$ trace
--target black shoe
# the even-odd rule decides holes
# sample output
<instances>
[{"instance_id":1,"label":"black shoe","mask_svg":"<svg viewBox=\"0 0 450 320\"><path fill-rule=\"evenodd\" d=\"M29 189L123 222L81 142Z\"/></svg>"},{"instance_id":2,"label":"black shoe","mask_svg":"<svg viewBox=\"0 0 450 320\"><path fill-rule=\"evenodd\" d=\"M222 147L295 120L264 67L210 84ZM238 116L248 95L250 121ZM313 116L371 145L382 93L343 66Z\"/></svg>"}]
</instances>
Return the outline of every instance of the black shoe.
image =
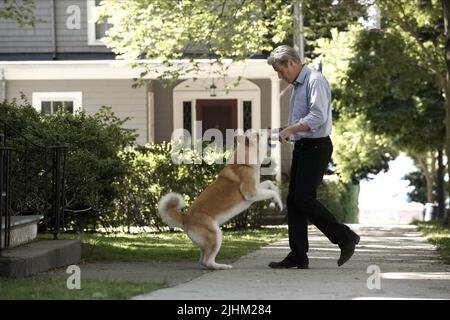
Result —
<instances>
[{"instance_id":1,"label":"black shoe","mask_svg":"<svg viewBox=\"0 0 450 320\"><path fill-rule=\"evenodd\" d=\"M340 257L337 263L339 265L337 266L341 266L345 263L351 258L354 253L356 245L358 244L360 240L360 236L359 236L354 232L350 230L346 235L346 239L344 243L343 244L339 244L340 249L341 247L341 252Z\"/></svg>"},{"instance_id":2,"label":"black shoe","mask_svg":"<svg viewBox=\"0 0 450 320\"><path fill-rule=\"evenodd\" d=\"M292 262L292 261L287 258L285 258L285 259L279 262L270 262L268 266L271 268L278 269L296 268L301 269L308 269L309 267L309 263L308 261L300 263L300 264Z\"/></svg>"}]
</instances>

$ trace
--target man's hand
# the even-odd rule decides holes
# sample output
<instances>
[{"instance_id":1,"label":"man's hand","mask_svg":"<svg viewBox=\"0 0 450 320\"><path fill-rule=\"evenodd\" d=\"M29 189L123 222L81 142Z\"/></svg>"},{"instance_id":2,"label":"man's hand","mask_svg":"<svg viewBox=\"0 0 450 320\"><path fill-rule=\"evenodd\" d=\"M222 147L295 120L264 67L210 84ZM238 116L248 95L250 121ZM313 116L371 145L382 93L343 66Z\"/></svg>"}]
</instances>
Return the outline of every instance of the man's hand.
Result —
<instances>
[{"instance_id":1,"label":"man's hand","mask_svg":"<svg viewBox=\"0 0 450 320\"><path fill-rule=\"evenodd\" d=\"M285 128L279 133L279 140L281 143L285 143L289 141L287 139L294 133L291 126L289 126Z\"/></svg>"},{"instance_id":2,"label":"man's hand","mask_svg":"<svg viewBox=\"0 0 450 320\"><path fill-rule=\"evenodd\" d=\"M289 137L290 136L300 131L310 131L310 128L307 126L300 124L295 124L284 128L279 134L279 141L283 143L287 142Z\"/></svg>"}]
</instances>

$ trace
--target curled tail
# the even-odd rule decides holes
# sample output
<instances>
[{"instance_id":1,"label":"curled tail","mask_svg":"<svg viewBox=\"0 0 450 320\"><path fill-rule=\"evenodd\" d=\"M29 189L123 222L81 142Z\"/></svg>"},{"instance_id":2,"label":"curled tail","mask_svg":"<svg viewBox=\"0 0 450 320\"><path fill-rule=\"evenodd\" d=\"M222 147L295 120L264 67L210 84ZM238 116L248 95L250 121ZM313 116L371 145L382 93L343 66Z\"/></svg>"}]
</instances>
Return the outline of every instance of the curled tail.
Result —
<instances>
[{"instance_id":1,"label":"curled tail","mask_svg":"<svg viewBox=\"0 0 450 320\"><path fill-rule=\"evenodd\" d=\"M183 228L183 216L179 210L183 208L185 204L183 198L180 194L172 192L163 196L159 201L159 205L158 212L163 221L167 224L172 227L176 227Z\"/></svg>"}]
</instances>

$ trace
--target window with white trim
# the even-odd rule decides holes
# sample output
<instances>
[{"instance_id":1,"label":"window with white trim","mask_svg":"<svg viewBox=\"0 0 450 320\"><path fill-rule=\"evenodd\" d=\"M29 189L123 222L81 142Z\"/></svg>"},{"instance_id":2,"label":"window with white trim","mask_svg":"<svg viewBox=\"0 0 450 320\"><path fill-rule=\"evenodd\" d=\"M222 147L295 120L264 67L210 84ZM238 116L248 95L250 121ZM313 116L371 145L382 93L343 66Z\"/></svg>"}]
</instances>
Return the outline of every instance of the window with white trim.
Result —
<instances>
[{"instance_id":1,"label":"window with white trim","mask_svg":"<svg viewBox=\"0 0 450 320\"><path fill-rule=\"evenodd\" d=\"M101 39L105 37L105 32L112 26L107 23L96 23L97 15L95 9L100 3L101 0L87 0L87 12L88 20L87 18L88 26L88 45L104 45L104 43Z\"/></svg>"},{"instance_id":2,"label":"window with white trim","mask_svg":"<svg viewBox=\"0 0 450 320\"><path fill-rule=\"evenodd\" d=\"M32 104L35 109L39 112L45 114L52 114L62 109L69 112L73 114L77 112L81 111L82 101L82 92L34 92L32 95Z\"/></svg>"}]
</instances>

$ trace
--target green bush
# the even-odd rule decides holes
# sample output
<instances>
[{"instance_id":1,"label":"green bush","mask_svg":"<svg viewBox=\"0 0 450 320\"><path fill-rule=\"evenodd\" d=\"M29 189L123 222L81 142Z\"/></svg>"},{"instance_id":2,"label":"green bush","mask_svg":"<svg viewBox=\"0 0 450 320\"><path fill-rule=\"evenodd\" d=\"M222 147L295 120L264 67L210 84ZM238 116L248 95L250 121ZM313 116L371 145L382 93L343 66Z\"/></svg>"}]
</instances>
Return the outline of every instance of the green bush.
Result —
<instances>
[{"instance_id":1,"label":"green bush","mask_svg":"<svg viewBox=\"0 0 450 320\"><path fill-rule=\"evenodd\" d=\"M187 208L207 186L211 184L225 164L229 151L220 150L212 151L206 157L199 154L192 148L184 148L179 150L184 156L188 163L174 164L172 160L173 142L164 142L160 144L148 144L144 147L137 147L133 150L124 151L120 155L123 160L128 163L128 173L124 179L116 181L119 196L115 199L116 213L115 218L111 225L116 226L150 226L159 229L165 226L160 219L157 213L159 199L164 195L170 192L176 192L182 194ZM268 202L254 203L248 210L228 222L225 227L237 229L256 228L260 226L262 213L268 206ZM223 164L214 163L214 159L223 159Z\"/></svg>"},{"instance_id":2,"label":"green bush","mask_svg":"<svg viewBox=\"0 0 450 320\"><path fill-rule=\"evenodd\" d=\"M318 198L324 206L330 210L340 222L347 223L358 223L358 217L359 211L358 207L359 185L355 185L351 183L345 184L337 179L328 179L323 181L318 190Z\"/></svg>"},{"instance_id":3,"label":"green bush","mask_svg":"<svg viewBox=\"0 0 450 320\"><path fill-rule=\"evenodd\" d=\"M173 143L149 144L143 147L133 145L136 135L134 130L121 128L123 124L128 118L121 120L114 115L110 108L102 107L98 113L89 116L82 112L74 115L61 111L54 115L42 115L27 103L20 105L15 101L0 103L0 121L9 124L6 133L6 144L15 148L13 163L13 206L15 214L43 214L48 216L51 208L51 156L47 147L59 142L69 146L66 164L66 179L65 228L78 231L95 231L100 226L106 229L125 227L153 227L160 229L165 226L157 215L158 203L162 195L172 191L183 194L187 208L207 186L211 184L225 164L217 164L213 161L217 158L226 159L229 153L223 150L212 151L205 155L198 154L191 148L179 150L192 163L176 165L172 160ZM269 201L254 203L247 211L231 220L225 227L237 229L260 227L263 213L269 209Z\"/></svg>"},{"instance_id":4,"label":"green bush","mask_svg":"<svg viewBox=\"0 0 450 320\"><path fill-rule=\"evenodd\" d=\"M121 120L114 115L110 108L102 107L97 114L89 116L82 112L74 115L61 111L53 115L42 115L26 102L20 105L15 101L0 103L0 117L3 123L7 122L6 133L6 145L16 149L13 155L13 209L16 214L24 214L31 213L48 215L51 204L51 176L52 164L48 146L60 142L68 145L68 151L66 163L66 197L65 227L84 231L89 223L94 224L99 221L107 220L113 208L112 204L117 195L113 182L126 175L126 164L118 155L119 151L133 143L136 137L134 130L121 128L123 124L129 118Z\"/></svg>"}]
</instances>

